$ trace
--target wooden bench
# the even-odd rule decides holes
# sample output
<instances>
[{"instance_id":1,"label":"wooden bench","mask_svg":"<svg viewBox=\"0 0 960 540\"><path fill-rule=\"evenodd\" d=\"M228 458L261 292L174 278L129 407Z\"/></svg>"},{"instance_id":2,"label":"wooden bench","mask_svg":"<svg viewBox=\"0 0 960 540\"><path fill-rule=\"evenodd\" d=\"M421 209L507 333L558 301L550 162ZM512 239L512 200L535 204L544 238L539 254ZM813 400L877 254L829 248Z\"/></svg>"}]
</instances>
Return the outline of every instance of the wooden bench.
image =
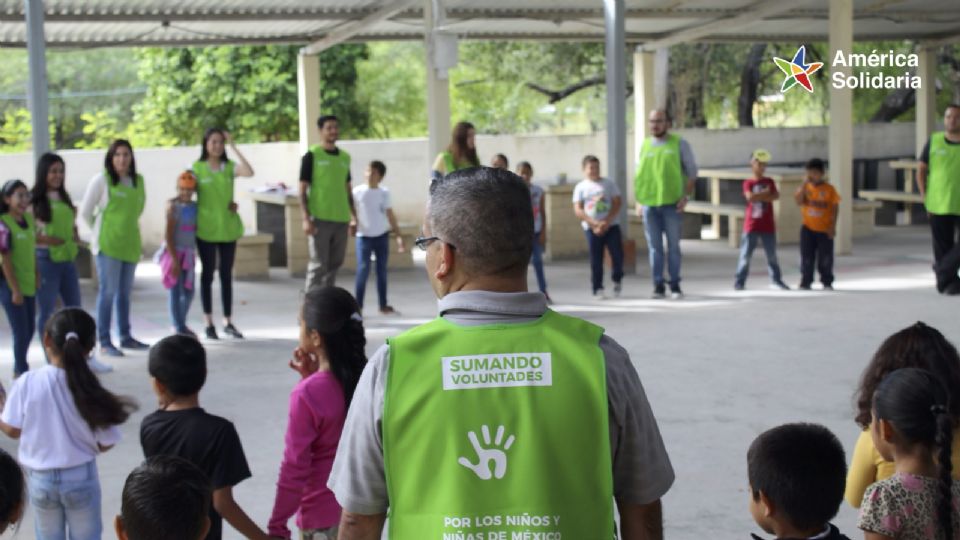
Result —
<instances>
[{"instance_id":1,"label":"wooden bench","mask_svg":"<svg viewBox=\"0 0 960 540\"><path fill-rule=\"evenodd\" d=\"M269 248L274 239L272 234L264 233L246 233L242 238L238 239L233 274L234 278L238 280L262 280L269 279Z\"/></svg>"},{"instance_id":2,"label":"wooden bench","mask_svg":"<svg viewBox=\"0 0 960 540\"><path fill-rule=\"evenodd\" d=\"M853 203L853 238L860 238L872 235L874 231L876 216L875 218L876 210L882 206L882 202L872 200L855 199Z\"/></svg>"},{"instance_id":3,"label":"wooden bench","mask_svg":"<svg viewBox=\"0 0 960 540\"><path fill-rule=\"evenodd\" d=\"M859 196L868 201L875 201L881 204L885 202L903 203L906 215L904 224L911 225L912 209L913 204L921 204L924 202L921 193L909 191L885 190L859 190Z\"/></svg>"},{"instance_id":4,"label":"wooden bench","mask_svg":"<svg viewBox=\"0 0 960 540\"><path fill-rule=\"evenodd\" d=\"M702 201L689 201L684 208L684 213L704 214L714 216L721 216L726 217L728 225L728 244L732 247L738 247L742 231L745 209L745 205L723 204L718 204Z\"/></svg>"}]
</instances>

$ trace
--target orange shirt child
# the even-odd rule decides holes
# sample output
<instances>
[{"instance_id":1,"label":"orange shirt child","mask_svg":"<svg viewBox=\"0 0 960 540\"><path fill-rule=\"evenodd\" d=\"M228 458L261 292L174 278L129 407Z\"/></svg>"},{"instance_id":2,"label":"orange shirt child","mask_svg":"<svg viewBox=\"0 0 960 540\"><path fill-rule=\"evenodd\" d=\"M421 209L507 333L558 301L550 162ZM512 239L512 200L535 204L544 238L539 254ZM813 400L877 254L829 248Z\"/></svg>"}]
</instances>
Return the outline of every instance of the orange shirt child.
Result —
<instances>
[{"instance_id":1,"label":"orange shirt child","mask_svg":"<svg viewBox=\"0 0 960 540\"><path fill-rule=\"evenodd\" d=\"M807 179L802 187L804 195L801 206L803 225L810 230L831 235L835 232L837 207L841 199L835 188L825 181L815 182Z\"/></svg>"}]
</instances>

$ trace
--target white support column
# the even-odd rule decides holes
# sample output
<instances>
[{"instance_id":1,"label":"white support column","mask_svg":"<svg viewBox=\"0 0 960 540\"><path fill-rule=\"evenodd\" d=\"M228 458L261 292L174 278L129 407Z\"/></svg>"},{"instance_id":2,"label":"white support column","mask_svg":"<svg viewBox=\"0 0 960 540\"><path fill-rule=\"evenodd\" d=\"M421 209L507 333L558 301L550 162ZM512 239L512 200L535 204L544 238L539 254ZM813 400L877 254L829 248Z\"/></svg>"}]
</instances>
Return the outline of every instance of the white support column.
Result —
<instances>
[{"instance_id":1,"label":"white support column","mask_svg":"<svg viewBox=\"0 0 960 540\"><path fill-rule=\"evenodd\" d=\"M300 153L306 153L309 147L320 143L320 137L316 122L320 115L320 64L318 55L310 55L300 54L297 59L298 103L299 131Z\"/></svg>"},{"instance_id":2,"label":"white support column","mask_svg":"<svg viewBox=\"0 0 960 540\"><path fill-rule=\"evenodd\" d=\"M605 28L606 32L605 49L607 105L607 165L608 177L616 182L622 195L627 193L626 146L626 97L624 4L624 0L604 0ZM626 216L627 204L622 204L620 210L623 236L627 237L629 228Z\"/></svg>"},{"instance_id":3,"label":"white support column","mask_svg":"<svg viewBox=\"0 0 960 540\"><path fill-rule=\"evenodd\" d=\"M634 55L634 103L635 107L634 124L635 128L633 155L635 159L639 156L644 140L649 136L649 128L648 121L649 113L658 106L655 90L656 58L656 53L638 47ZM625 203L633 208L635 200L632 182L628 182Z\"/></svg>"},{"instance_id":4,"label":"white support column","mask_svg":"<svg viewBox=\"0 0 960 540\"><path fill-rule=\"evenodd\" d=\"M828 130L828 155L830 180L838 190L842 200L839 210L839 217L835 242L835 252L839 254L851 253L852 246L853 218L853 134L852 103L853 91L849 89L838 89L830 85L829 90L830 112L830 124ZM829 11L829 33L830 59L834 58L838 50L846 54L852 50L853 32L853 0L831 0ZM849 67L833 67L842 72L847 76L851 75Z\"/></svg>"},{"instance_id":5,"label":"white support column","mask_svg":"<svg viewBox=\"0 0 960 540\"><path fill-rule=\"evenodd\" d=\"M28 107L31 113L32 135L32 147L35 164L41 155L49 150L50 141L48 113L48 91L45 56L44 13L43 0L24 0L25 4L27 46L28 50L29 76Z\"/></svg>"},{"instance_id":6,"label":"white support column","mask_svg":"<svg viewBox=\"0 0 960 540\"><path fill-rule=\"evenodd\" d=\"M435 28L443 23L444 15L438 1L435 6L434 0L424 0L425 49L426 61L427 108L428 120L428 149L426 170L429 171L437 154L443 150L449 142L451 134L450 104L448 75L445 67L437 67L437 42ZM435 11L435 7L440 8L441 12Z\"/></svg>"},{"instance_id":7,"label":"white support column","mask_svg":"<svg viewBox=\"0 0 960 540\"><path fill-rule=\"evenodd\" d=\"M935 128L937 117L935 93L936 65L936 47L922 46L917 52L919 56L919 64L917 73L921 81L921 88L916 92L915 157L919 158L924 145Z\"/></svg>"}]
</instances>

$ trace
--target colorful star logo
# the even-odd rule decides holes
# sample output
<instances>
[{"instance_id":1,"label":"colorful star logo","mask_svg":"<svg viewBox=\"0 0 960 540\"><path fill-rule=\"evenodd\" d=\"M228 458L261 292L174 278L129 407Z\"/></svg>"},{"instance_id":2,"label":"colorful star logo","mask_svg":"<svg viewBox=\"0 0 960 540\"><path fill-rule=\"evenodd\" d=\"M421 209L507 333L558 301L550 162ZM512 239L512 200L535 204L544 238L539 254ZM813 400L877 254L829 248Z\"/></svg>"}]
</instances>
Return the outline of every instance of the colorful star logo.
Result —
<instances>
[{"instance_id":1,"label":"colorful star logo","mask_svg":"<svg viewBox=\"0 0 960 540\"><path fill-rule=\"evenodd\" d=\"M785 93L799 83L803 87L809 92L813 93L813 87L809 76L822 68L823 62L814 62L806 65L805 59L806 53L805 46L801 46L796 53L792 60L788 60L778 57L774 57L775 64L787 75L781 87L781 93Z\"/></svg>"}]
</instances>

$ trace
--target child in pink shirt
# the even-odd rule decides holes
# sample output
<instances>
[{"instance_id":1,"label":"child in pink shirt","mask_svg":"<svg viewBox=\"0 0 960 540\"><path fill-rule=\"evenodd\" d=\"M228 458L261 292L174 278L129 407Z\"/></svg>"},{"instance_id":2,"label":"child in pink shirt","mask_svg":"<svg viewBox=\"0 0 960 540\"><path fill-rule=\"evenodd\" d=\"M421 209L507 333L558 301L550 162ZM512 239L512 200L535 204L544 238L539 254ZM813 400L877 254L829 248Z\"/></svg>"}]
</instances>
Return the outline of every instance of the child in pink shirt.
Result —
<instances>
[{"instance_id":1,"label":"child in pink shirt","mask_svg":"<svg viewBox=\"0 0 960 540\"><path fill-rule=\"evenodd\" d=\"M297 524L303 540L332 540L336 538L341 509L332 492L326 487L350 401L366 362L364 329L357 302L346 290L334 287L311 288L305 295L301 310L299 344L289 365L303 377L291 392L284 454L280 470L274 507L268 529L272 537L291 538L286 521L297 512Z\"/></svg>"}]
</instances>

